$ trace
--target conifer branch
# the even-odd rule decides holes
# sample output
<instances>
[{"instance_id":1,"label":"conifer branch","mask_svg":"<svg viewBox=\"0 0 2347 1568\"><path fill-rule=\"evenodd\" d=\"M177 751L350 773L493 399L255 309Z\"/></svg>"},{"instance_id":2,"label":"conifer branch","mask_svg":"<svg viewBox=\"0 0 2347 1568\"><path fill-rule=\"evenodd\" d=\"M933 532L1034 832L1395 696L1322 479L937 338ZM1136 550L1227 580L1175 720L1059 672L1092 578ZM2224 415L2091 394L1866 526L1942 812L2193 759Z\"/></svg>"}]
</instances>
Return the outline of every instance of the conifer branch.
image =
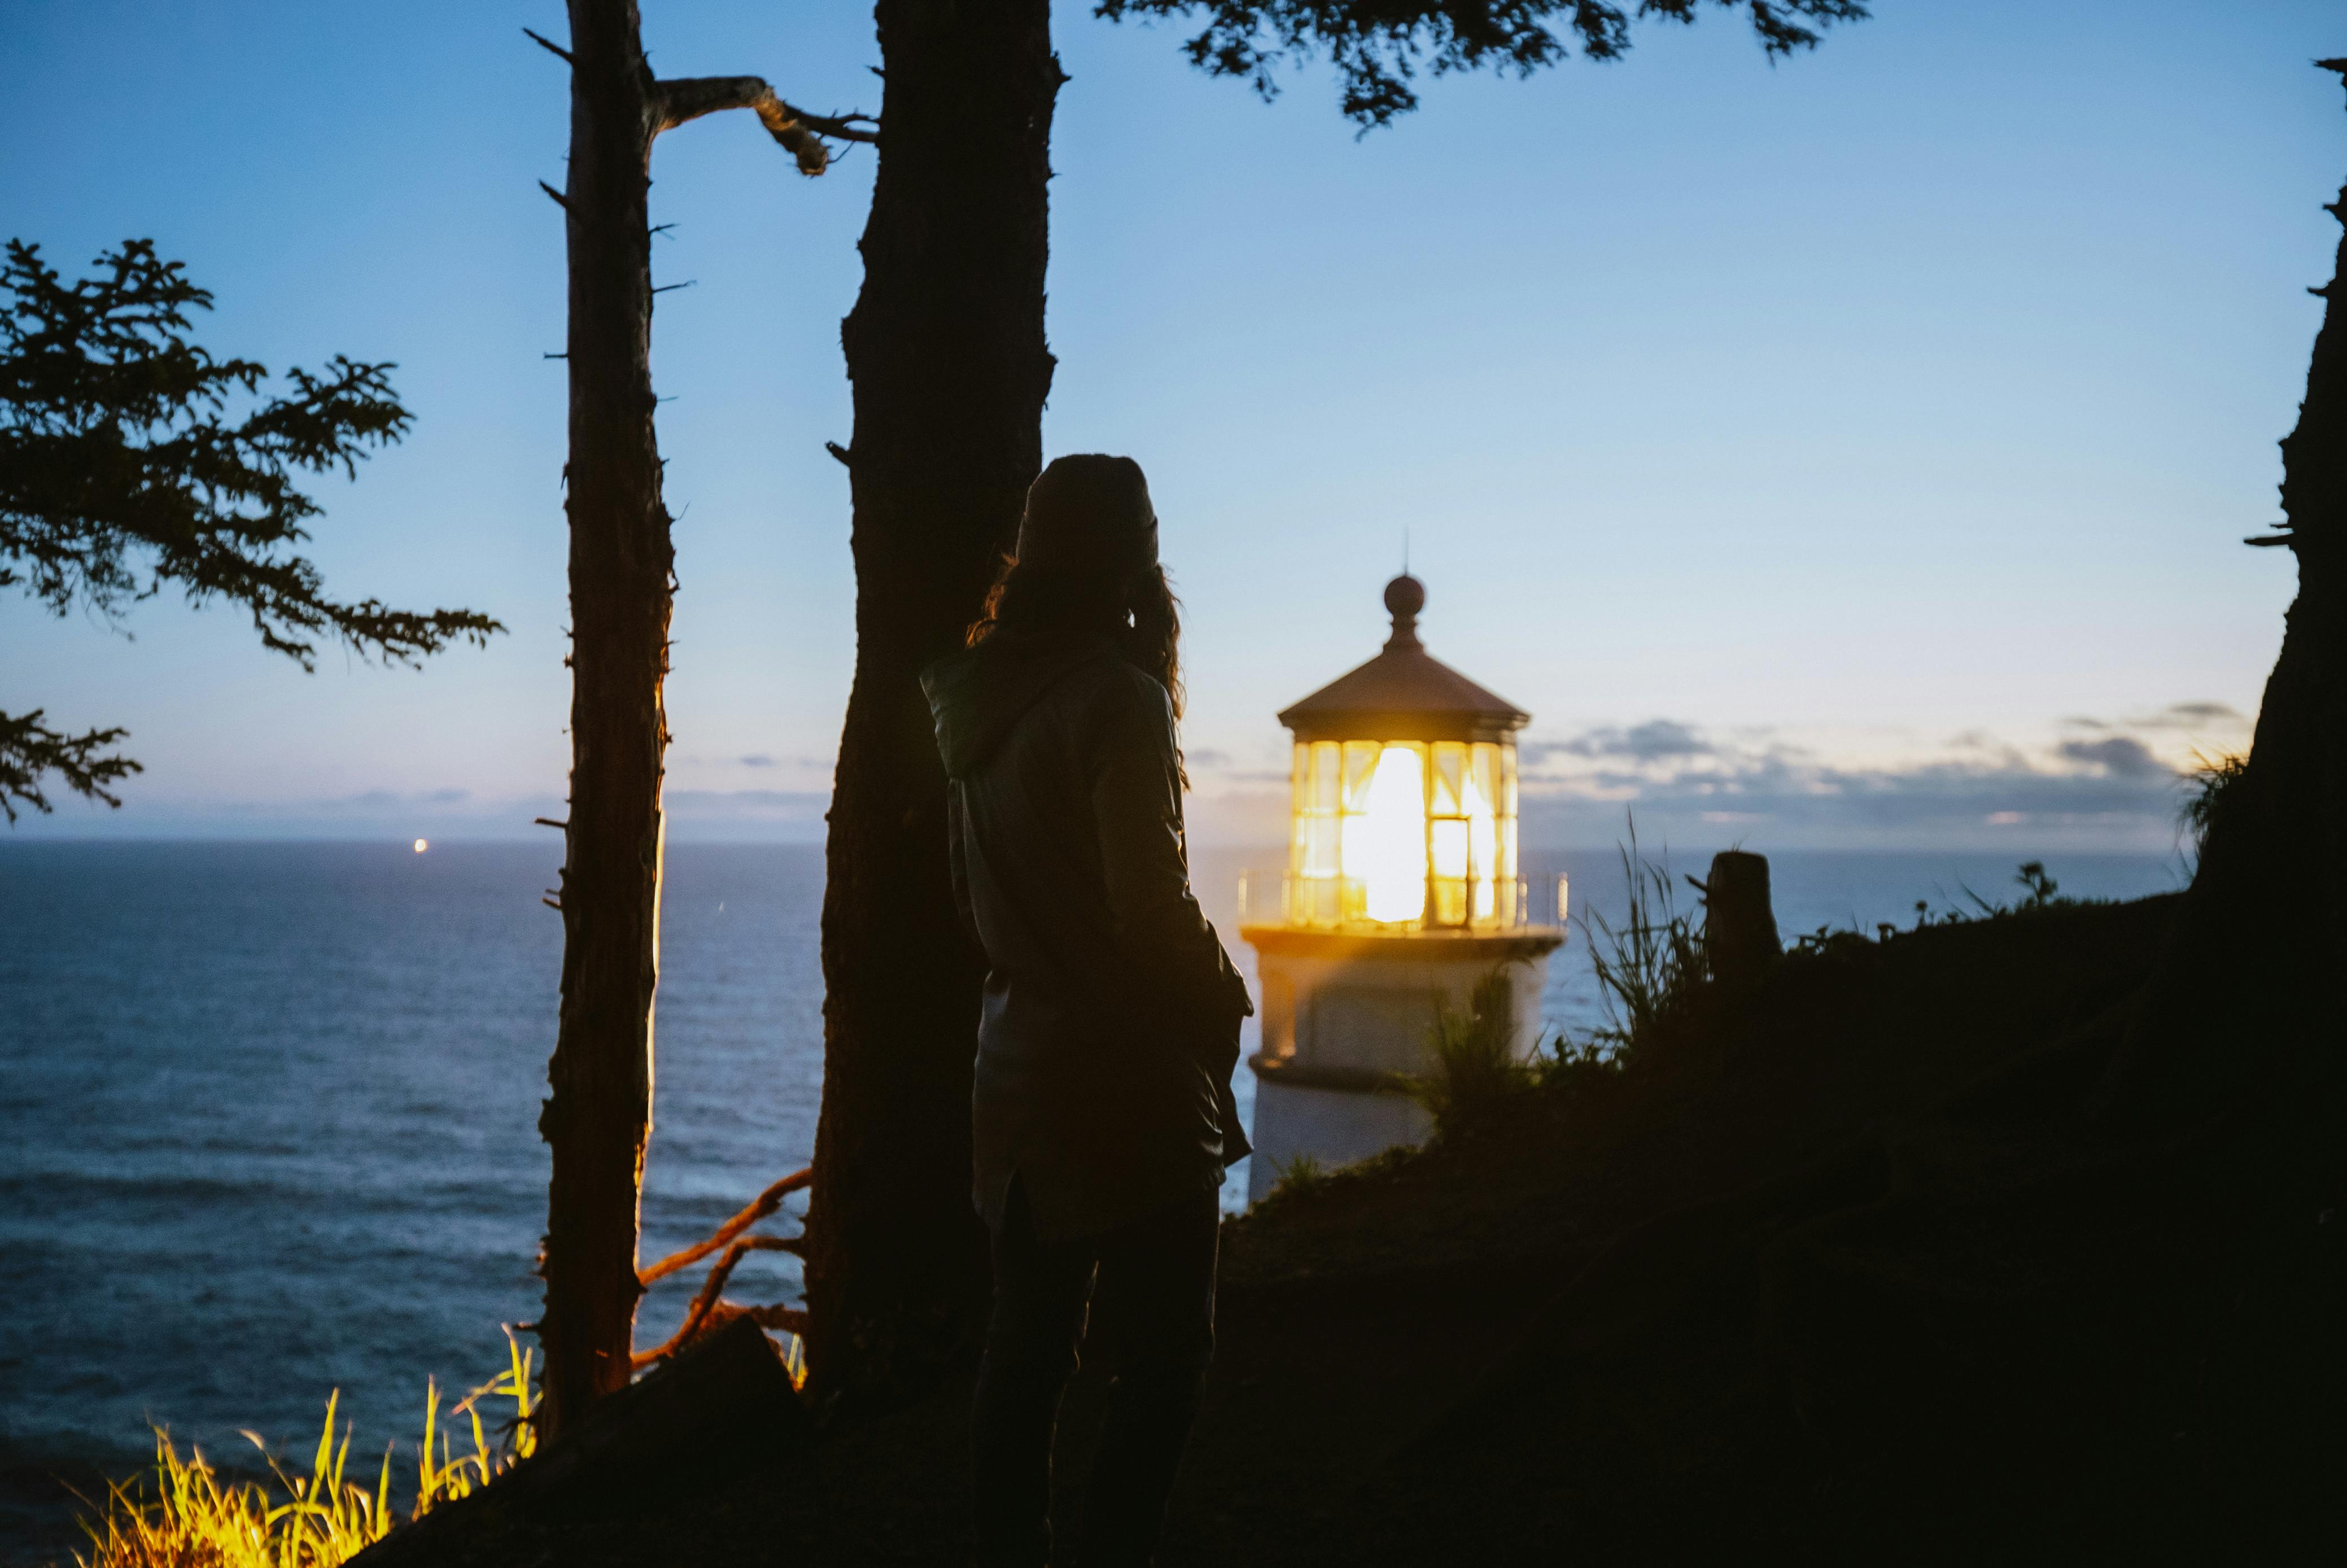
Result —
<instances>
[{"instance_id":1,"label":"conifer branch","mask_svg":"<svg viewBox=\"0 0 2347 1568\"><path fill-rule=\"evenodd\" d=\"M190 339L192 312L210 308L212 297L143 240L98 257L93 275L67 284L30 243L10 240L0 270L0 581L62 617L79 609L113 624L169 585L196 604L222 600L247 612L263 646L313 669L319 640L331 640L387 664L413 664L458 641L482 646L503 627L468 610L400 610L373 598L346 602L328 596L318 566L299 553L323 506L303 488L303 475L354 477L361 460L404 437L413 420L390 384L391 365L334 356L317 373L294 367L274 391L263 364L214 356ZM138 770L135 761L106 753L120 729L68 735L47 730L35 712L0 716L0 809L12 798L48 811L37 780L53 772L75 793L118 806L106 785Z\"/></svg>"},{"instance_id":2,"label":"conifer branch","mask_svg":"<svg viewBox=\"0 0 2347 1568\"><path fill-rule=\"evenodd\" d=\"M19 819L14 802L22 802L46 815L54 812L39 783L46 774L56 773L71 792L118 810L121 800L105 786L143 770L139 763L118 754L100 754L100 748L108 747L128 735L124 728L95 729L77 736L53 731L41 723L46 710L36 709L20 716L0 712L0 810L12 826Z\"/></svg>"}]
</instances>

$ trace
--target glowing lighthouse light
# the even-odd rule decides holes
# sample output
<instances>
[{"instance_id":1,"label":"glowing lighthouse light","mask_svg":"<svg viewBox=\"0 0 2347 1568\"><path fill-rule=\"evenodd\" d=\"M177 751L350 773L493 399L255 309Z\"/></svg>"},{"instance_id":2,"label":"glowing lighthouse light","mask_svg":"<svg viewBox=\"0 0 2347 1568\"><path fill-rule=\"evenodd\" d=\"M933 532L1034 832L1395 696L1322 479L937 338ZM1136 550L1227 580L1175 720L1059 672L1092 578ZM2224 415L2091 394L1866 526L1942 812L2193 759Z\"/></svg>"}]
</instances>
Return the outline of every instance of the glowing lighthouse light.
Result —
<instances>
[{"instance_id":1,"label":"glowing lighthouse light","mask_svg":"<svg viewBox=\"0 0 2347 1568\"><path fill-rule=\"evenodd\" d=\"M1340 857L1362 883L1363 917L1377 923L1416 920L1423 910L1428 860L1423 795L1424 769L1419 749L1405 743L1380 747L1358 815L1346 816L1340 840Z\"/></svg>"}]
</instances>

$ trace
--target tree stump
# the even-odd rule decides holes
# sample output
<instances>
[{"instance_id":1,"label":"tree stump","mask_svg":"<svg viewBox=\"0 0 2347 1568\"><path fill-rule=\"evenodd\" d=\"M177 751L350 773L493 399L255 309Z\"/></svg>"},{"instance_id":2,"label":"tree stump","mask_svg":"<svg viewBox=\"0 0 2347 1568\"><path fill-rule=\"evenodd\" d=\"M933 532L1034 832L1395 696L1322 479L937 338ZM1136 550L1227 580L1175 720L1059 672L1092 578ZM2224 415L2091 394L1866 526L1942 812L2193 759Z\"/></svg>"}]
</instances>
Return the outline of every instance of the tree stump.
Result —
<instances>
[{"instance_id":1,"label":"tree stump","mask_svg":"<svg viewBox=\"0 0 2347 1568\"><path fill-rule=\"evenodd\" d=\"M1706 887L1706 928L1713 976L1723 988L1734 991L1747 990L1761 979L1782 953L1771 900L1768 863L1764 856L1729 850L1714 856Z\"/></svg>"}]
</instances>

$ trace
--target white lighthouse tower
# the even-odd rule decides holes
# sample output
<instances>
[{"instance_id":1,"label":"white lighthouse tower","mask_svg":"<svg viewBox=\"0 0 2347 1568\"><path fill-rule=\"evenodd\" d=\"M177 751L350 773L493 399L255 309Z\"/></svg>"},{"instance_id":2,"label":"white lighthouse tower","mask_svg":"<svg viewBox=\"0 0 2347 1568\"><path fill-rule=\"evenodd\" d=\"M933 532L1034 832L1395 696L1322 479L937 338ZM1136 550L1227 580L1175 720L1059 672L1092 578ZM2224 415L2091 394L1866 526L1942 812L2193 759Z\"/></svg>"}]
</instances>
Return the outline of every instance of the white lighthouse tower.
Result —
<instances>
[{"instance_id":1,"label":"white lighthouse tower","mask_svg":"<svg viewBox=\"0 0 2347 1568\"><path fill-rule=\"evenodd\" d=\"M1261 1025L1249 1198L1262 1198L1286 1165L1301 1154L1335 1166L1424 1138L1430 1128L1424 1112L1396 1086L1396 1076L1425 1071L1440 1009L1465 1010L1472 986L1497 968L1508 973L1519 1052L1535 1049L1548 957L1565 938L1561 926L1535 926L1519 868L1516 735L1530 715L1428 655L1415 630L1427 591L1406 573L1384 590L1393 631L1380 654L1278 714L1294 736L1290 849L1277 905L1252 887L1240 934L1258 953Z\"/></svg>"}]
</instances>

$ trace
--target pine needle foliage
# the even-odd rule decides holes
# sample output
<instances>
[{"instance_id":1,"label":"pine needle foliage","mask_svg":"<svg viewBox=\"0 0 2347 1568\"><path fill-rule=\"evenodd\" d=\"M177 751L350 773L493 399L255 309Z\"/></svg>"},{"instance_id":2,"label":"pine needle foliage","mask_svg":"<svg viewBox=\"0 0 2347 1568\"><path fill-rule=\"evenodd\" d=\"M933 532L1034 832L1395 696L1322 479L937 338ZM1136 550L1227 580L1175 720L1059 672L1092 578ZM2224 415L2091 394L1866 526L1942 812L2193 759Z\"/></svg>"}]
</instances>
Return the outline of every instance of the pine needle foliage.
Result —
<instances>
[{"instance_id":1,"label":"pine needle foliage","mask_svg":"<svg viewBox=\"0 0 2347 1568\"><path fill-rule=\"evenodd\" d=\"M36 709L15 716L0 711L0 811L13 826L18 817L15 804L20 800L46 815L53 810L41 785L45 775L55 772L72 792L118 808L121 800L107 787L130 774L144 771L137 761L104 751L127 735L123 728L94 729L78 735L55 731L44 724L45 710Z\"/></svg>"},{"instance_id":2,"label":"pine needle foliage","mask_svg":"<svg viewBox=\"0 0 2347 1568\"><path fill-rule=\"evenodd\" d=\"M18 588L60 618L77 610L118 626L132 606L173 585L194 605L223 600L246 611L264 646L313 670L320 641L336 641L361 656L408 666L459 640L482 646L502 625L473 610L401 610L374 599L347 601L328 597L318 567L298 552L323 507L303 487L307 476L355 475L360 460L404 437L413 422L388 379L393 366L334 356L321 372L289 369L282 390L270 391L268 368L249 359L219 359L190 339L192 312L210 309L213 298L142 239L97 257L93 274L67 284L34 245L11 239L0 267L0 589ZM118 805L104 787L137 766L104 752L123 732L97 729L77 736L46 729L37 712L0 718L0 808L15 799L48 812L36 781L53 772L75 793Z\"/></svg>"},{"instance_id":3,"label":"pine needle foliage","mask_svg":"<svg viewBox=\"0 0 2347 1568\"><path fill-rule=\"evenodd\" d=\"M1337 68L1342 86L1342 112L1365 130L1389 124L1419 104L1413 83L1422 69L1432 77L1485 68L1522 77L1568 58L1575 46L1591 61L1611 61L1630 50L1635 18L1692 24L1707 0L1639 0L1635 5L1606 0L1097 0L1095 15L1113 21L1204 15L1205 26L1183 46L1192 64L1212 75L1244 78L1266 99L1277 96L1276 71L1284 62L1326 56ZM1763 49L1772 59L1817 46L1828 26L1869 16L1866 0L1708 0L1710 7L1745 13Z\"/></svg>"}]
</instances>

